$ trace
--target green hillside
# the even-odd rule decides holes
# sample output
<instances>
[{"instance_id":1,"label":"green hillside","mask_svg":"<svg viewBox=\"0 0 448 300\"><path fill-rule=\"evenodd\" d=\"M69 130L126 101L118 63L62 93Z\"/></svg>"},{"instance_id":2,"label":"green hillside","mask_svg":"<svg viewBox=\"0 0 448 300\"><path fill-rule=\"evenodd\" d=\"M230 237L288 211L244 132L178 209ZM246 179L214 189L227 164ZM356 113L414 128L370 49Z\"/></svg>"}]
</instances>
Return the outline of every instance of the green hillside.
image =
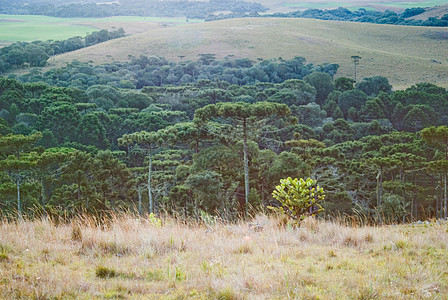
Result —
<instances>
[{"instance_id":1,"label":"green hillside","mask_svg":"<svg viewBox=\"0 0 448 300\"><path fill-rule=\"evenodd\" d=\"M127 60L129 56L152 55L163 56L170 60L179 60L179 56L183 56L187 59L196 60L199 53L214 53L219 59L230 55L239 58L264 59L302 57L313 63L332 62L340 65L339 76L353 77L353 64L351 56L356 55L362 57L358 69L359 78L379 75L387 77L395 88L405 87L415 83L425 81L447 86L448 70L448 59L445 52L448 46L448 28L436 28L325 21L307 19L252 18L248 19L237 19L153 30L140 34L107 42L88 48L58 56L50 67L60 66L75 59L82 61L92 61L99 64L115 59L121 61Z\"/></svg>"}]
</instances>

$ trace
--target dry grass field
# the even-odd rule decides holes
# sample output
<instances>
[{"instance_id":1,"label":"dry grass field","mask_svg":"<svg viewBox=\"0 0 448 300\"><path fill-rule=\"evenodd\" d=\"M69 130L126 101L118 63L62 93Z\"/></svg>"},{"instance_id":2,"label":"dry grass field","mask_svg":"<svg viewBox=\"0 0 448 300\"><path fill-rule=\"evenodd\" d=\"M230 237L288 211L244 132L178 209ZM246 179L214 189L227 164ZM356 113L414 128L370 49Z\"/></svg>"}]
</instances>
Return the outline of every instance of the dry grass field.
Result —
<instances>
[{"instance_id":1,"label":"dry grass field","mask_svg":"<svg viewBox=\"0 0 448 300\"><path fill-rule=\"evenodd\" d=\"M100 226L93 218L79 218L68 224L56 224L46 219L17 222L0 221L0 299L34 298L38 299L253 299L446 299L448 292L448 225L439 223L376 227L351 227L333 222L307 219L300 229L278 228L274 219L259 215L252 222L263 225L262 231L251 230L248 223L204 225L186 225L171 219L164 220L162 226L156 226L146 218L138 219L129 215L121 215Z\"/></svg>"},{"instance_id":2,"label":"dry grass field","mask_svg":"<svg viewBox=\"0 0 448 300\"><path fill-rule=\"evenodd\" d=\"M359 78L381 75L387 77L396 89L406 87L416 83L425 81L448 87L448 28L437 28L326 21L306 19L251 18L227 20L152 30L147 32L107 42L56 57L54 62L47 68L62 66L75 59L82 61L92 61L97 64L111 61L110 57L119 61L128 61L128 56L153 55L163 56L170 60L178 60L181 54L187 59L196 60L199 53L214 53L219 60L231 54L238 58L262 59L271 59L281 57L287 59L297 56L305 57L308 62L319 64L327 62L340 64L338 76L353 77L353 68L352 55L362 56L358 69Z\"/></svg>"}]
</instances>

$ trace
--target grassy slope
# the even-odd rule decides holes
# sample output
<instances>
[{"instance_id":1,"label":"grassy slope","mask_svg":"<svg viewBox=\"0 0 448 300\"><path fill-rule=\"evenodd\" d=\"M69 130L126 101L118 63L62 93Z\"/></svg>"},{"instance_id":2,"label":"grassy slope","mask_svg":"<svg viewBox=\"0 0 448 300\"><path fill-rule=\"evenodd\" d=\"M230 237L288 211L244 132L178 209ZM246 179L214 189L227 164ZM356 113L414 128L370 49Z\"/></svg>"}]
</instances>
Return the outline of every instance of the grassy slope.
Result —
<instances>
[{"instance_id":1,"label":"grassy slope","mask_svg":"<svg viewBox=\"0 0 448 300\"><path fill-rule=\"evenodd\" d=\"M448 86L448 61L447 56L448 40L436 40L431 38L429 32L448 32L448 28L434 28L399 26L344 22L336 22L306 19L252 18L229 20L154 30L144 33L112 41L56 57L54 66L61 66L75 59L86 61L92 60L96 63L103 63L109 61L106 55L110 55L116 60L122 61L128 59L128 55L159 55L171 60L179 60L178 55L185 55L187 59L196 60L199 53L215 53L219 59L231 54L241 58L247 57L253 59L291 58L295 56L305 57L309 62L318 63L330 62L340 64L339 76L353 76L352 55L362 56L358 70L359 78L379 75L388 77L395 88L405 87L424 80L444 86Z\"/></svg>"},{"instance_id":2,"label":"grassy slope","mask_svg":"<svg viewBox=\"0 0 448 300\"><path fill-rule=\"evenodd\" d=\"M310 219L299 229L278 229L273 221L261 216L255 222L264 225L264 231L252 232L246 224L205 226L187 226L168 220L163 227L154 227L144 219L139 220L129 216L116 218L108 227L102 229L82 220L69 225L56 225L48 221L28 221L17 223L0 222L0 298L7 299L29 298L100 299L155 298L185 299L189 297L197 299L410 299L442 299L448 294L448 249L447 224L414 225L353 228L327 222L317 222Z\"/></svg>"},{"instance_id":3,"label":"grassy slope","mask_svg":"<svg viewBox=\"0 0 448 300\"><path fill-rule=\"evenodd\" d=\"M435 17L439 18L446 14L448 14L448 5L443 5L441 6L436 6L428 9L428 10L421 14L413 17L410 19L422 20L426 20L431 17Z\"/></svg>"}]
</instances>

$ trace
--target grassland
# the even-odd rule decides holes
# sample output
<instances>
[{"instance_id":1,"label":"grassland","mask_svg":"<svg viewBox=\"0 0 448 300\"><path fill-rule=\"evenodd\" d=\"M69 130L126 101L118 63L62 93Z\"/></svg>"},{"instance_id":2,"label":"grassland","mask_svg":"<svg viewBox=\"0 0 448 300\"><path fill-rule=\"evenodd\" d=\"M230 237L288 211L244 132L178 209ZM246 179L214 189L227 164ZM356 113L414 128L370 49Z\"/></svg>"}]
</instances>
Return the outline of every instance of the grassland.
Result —
<instances>
[{"instance_id":1,"label":"grassland","mask_svg":"<svg viewBox=\"0 0 448 300\"><path fill-rule=\"evenodd\" d=\"M65 39L76 36L83 36L96 30L103 29L112 29L122 27L129 34L139 33L158 28L200 22L200 20L187 20L184 18L161 18L139 17L121 17L99 18L57 18L44 16L24 15L0 15L0 42L30 41L41 40L50 40L48 39L58 40Z\"/></svg>"},{"instance_id":2,"label":"grassland","mask_svg":"<svg viewBox=\"0 0 448 300\"><path fill-rule=\"evenodd\" d=\"M298 0L246 0L260 3L266 7L270 8L270 12L282 12L303 9L331 9L339 7L344 7L352 9L363 8L373 8L381 10L403 10L407 8L418 7L429 7L448 4L448 0L422 0L424 1L412 0L397 1L389 0L378 0L374 1L364 0L344 0L336 1L314 0L296 1Z\"/></svg>"},{"instance_id":3,"label":"grassland","mask_svg":"<svg viewBox=\"0 0 448 300\"><path fill-rule=\"evenodd\" d=\"M95 28L91 27L73 24L71 21L59 18L55 18L43 16L27 16L5 15L0 15L0 41L10 41L8 42L23 41L46 40L52 39L56 40L69 38L75 36L83 36L95 30Z\"/></svg>"},{"instance_id":4,"label":"grassland","mask_svg":"<svg viewBox=\"0 0 448 300\"><path fill-rule=\"evenodd\" d=\"M127 60L129 54L137 57L141 55L159 55L171 60L179 60L179 55L184 55L186 59L196 60L199 53L214 53L220 59L232 54L238 58L262 59L304 57L310 62L317 64L328 62L340 64L338 76L353 77L353 64L351 56L356 55L362 57L358 70L359 78L381 75L387 77L396 89L426 81L448 87L448 60L447 56L448 42L447 38L448 28L435 28L324 21L308 19L252 18L249 19L235 19L154 30L124 38L111 41L56 57L54 63L49 67L62 66L75 59L82 61L92 61L98 64L110 61L110 56L119 61Z\"/></svg>"},{"instance_id":5,"label":"grassland","mask_svg":"<svg viewBox=\"0 0 448 300\"><path fill-rule=\"evenodd\" d=\"M278 228L274 219L259 215L253 222L263 225L263 231L252 231L247 223L204 225L187 225L168 219L159 228L144 218L140 219L130 216L118 216L105 225L99 225L90 218L80 218L69 224L56 224L46 219L20 222L0 221L0 298L69 299L143 299L292 299L444 299L448 293L448 226L438 223L381 227L349 227L336 223L309 219L298 229Z\"/></svg>"},{"instance_id":6,"label":"grassland","mask_svg":"<svg viewBox=\"0 0 448 300\"><path fill-rule=\"evenodd\" d=\"M432 7L428 9L423 13L412 17L412 19L419 20L426 20L431 17L435 17L439 18L445 15L446 14L448 14L448 5L441 5L443 6L438 6Z\"/></svg>"}]
</instances>

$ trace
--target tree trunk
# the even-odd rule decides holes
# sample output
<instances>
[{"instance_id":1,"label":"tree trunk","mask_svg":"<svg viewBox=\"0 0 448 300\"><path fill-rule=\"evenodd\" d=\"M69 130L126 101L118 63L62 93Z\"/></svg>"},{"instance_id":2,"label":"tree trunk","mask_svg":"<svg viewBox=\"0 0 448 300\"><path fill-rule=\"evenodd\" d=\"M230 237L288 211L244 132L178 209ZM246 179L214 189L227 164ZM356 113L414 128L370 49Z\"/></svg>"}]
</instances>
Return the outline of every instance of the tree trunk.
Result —
<instances>
[{"instance_id":1,"label":"tree trunk","mask_svg":"<svg viewBox=\"0 0 448 300\"><path fill-rule=\"evenodd\" d=\"M248 216L249 196L249 177L248 156L247 135L247 128L246 119L244 119L243 125L244 145L243 151L244 153L244 168L245 188L245 215Z\"/></svg>"},{"instance_id":2,"label":"tree trunk","mask_svg":"<svg viewBox=\"0 0 448 300\"><path fill-rule=\"evenodd\" d=\"M21 205L20 188L20 180L18 177L16 182L17 186L17 200L18 216L20 220L22 217Z\"/></svg>"},{"instance_id":3,"label":"tree trunk","mask_svg":"<svg viewBox=\"0 0 448 300\"><path fill-rule=\"evenodd\" d=\"M142 214L142 194L141 187L142 186L138 185L138 212L140 217Z\"/></svg>"},{"instance_id":4,"label":"tree trunk","mask_svg":"<svg viewBox=\"0 0 448 300\"><path fill-rule=\"evenodd\" d=\"M43 211L45 215L48 215L45 208L46 202L46 193L44 179L45 178L41 177L41 203Z\"/></svg>"},{"instance_id":5,"label":"tree trunk","mask_svg":"<svg viewBox=\"0 0 448 300\"><path fill-rule=\"evenodd\" d=\"M149 152L148 159L149 157L148 172L148 187L149 205L149 211L150 213L154 213L154 204L152 194L151 182L152 166L152 158L150 153Z\"/></svg>"},{"instance_id":6,"label":"tree trunk","mask_svg":"<svg viewBox=\"0 0 448 300\"><path fill-rule=\"evenodd\" d=\"M80 199L81 188L80 187L80 181L78 181L77 184L77 201L81 200Z\"/></svg>"},{"instance_id":7,"label":"tree trunk","mask_svg":"<svg viewBox=\"0 0 448 300\"><path fill-rule=\"evenodd\" d=\"M438 209L439 211L439 198L437 195L436 200L436 220L438 220L439 216ZM442 199L442 195L440 195L440 199Z\"/></svg>"},{"instance_id":8,"label":"tree trunk","mask_svg":"<svg viewBox=\"0 0 448 300\"><path fill-rule=\"evenodd\" d=\"M444 219L447 219L447 173L445 170L444 175L444 200L443 211ZM445 160L448 160L448 144L445 148Z\"/></svg>"},{"instance_id":9,"label":"tree trunk","mask_svg":"<svg viewBox=\"0 0 448 300\"><path fill-rule=\"evenodd\" d=\"M416 186L417 186L416 183L416 176L414 173L414 187L415 185L414 195L415 209L415 217L417 221L418 219L418 192Z\"/></svg>"},{"instance_id":10,"label":"tree trunk","mask_svg":"<svg viewBox=\"0 0 448 300\"><path fill-rule=\"evenodd\" d=\"M382 202L383 186L383 173L381 168L380 170L380 179L379 196L379 203L380 207L382 206Z\"/></svg>"},{"instance_id":11,"label":"tree trunk","mask_svg":"<svg viewBox=\"0 0 448 300\"><path fill-rule=\"evenodd\" d=\"M380 167L378 171L377 180L377 206L380 207L381 207L382 203L382 193L383 187L382 168Z\"/></svg>"},{"instance_id":12,"label":"tree trunk","mask_svg":"<svg viewBox=\"0 0 448 300\"><path fill-rule=\"evenodd\" d=\"M42 206L44 207L46 203L46 193L45 188L44 179L42 176L41 181L41 198Z\"/></svg>"},{"instance_id":13,"label":"tree trunk","mask_svg":"<svg viewBox=\"0 0 448 300\"><path fill-rule=\"evenodd\" d=\"M444 177L444 202L443 209L444 219L448 218L447 217L447 175L445 172Z\"/></svg>"}]
</instances>

